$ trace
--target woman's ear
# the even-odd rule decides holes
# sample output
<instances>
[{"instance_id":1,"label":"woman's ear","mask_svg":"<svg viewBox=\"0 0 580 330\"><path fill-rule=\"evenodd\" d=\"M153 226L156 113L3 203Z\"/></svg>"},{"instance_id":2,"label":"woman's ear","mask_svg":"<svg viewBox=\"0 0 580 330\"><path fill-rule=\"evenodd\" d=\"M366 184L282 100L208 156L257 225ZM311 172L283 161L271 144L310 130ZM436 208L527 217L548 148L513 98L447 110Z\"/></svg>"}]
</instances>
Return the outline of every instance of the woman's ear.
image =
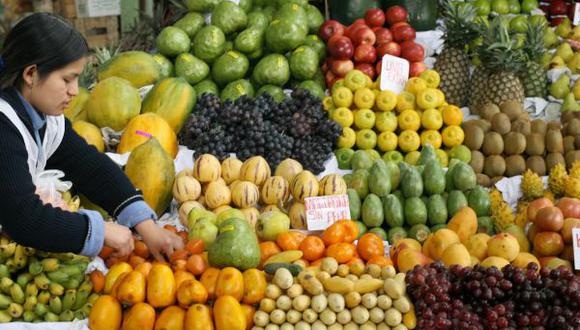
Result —
<instances>
[{"instance_id":1,"label":"woman's ear","mask_svg":"<svg viewBox=\"0 0 580 330\"><path fill-rule=\"evenodd\" d=\"M37 79L37 66L36 64L28 66L24 69L22 74L22 78L27 87L31 88Z\"/></svg>"}]
</instances>

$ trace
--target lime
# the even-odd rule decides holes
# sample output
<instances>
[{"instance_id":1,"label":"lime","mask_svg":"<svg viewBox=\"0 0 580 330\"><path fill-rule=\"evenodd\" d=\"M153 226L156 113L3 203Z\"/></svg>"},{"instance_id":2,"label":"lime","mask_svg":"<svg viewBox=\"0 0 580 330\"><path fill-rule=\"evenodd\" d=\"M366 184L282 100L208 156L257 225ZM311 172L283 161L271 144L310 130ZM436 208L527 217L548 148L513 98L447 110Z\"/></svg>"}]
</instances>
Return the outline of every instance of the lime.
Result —
<instances>
[{"instance_id":1,"label":"lime","mask_svg":"<svg viewBox=\"0 0 580 330\"><path fill-rule=\"evenodd\" d=\"M187 53L190 49L191 40L190 39L186 32L179 28L171 26L168 26L163 29L158 36L156 40L156 45L159 52L160 53L168 57L174 57L178 55L183 53Z\"/></svg>"}]
</instances>

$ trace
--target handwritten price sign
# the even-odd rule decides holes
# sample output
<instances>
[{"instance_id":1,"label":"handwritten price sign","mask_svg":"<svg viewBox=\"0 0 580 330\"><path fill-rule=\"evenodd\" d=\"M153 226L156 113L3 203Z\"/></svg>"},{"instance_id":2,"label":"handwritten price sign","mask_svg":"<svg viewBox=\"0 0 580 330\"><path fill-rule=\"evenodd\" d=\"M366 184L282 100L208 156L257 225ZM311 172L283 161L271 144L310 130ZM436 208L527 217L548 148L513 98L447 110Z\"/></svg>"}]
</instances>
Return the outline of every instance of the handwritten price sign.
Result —
<instances>
[{"instance_id":1,"label":"handwritten price sign","mask_svg":"<svg viewBox=\"0 0 580 330\"><path fill-rule=\"evenodd\" d=\"M323 196L319 197L310 197L305 199L306 217L308 230L324 230L338 220L350 220L350 212L348 196L346 195Z\"/></svg>"},{"instance_id":2,"label":"handwritten price sign","mask_svg":"<svg viewBox=\"0 0 580 330\"><path fill-rule=\"evenodd\" d=\"M409 76L410 65L408 61L404 59L386 54L382 59L381 78L380 90L389 90L393 92L398 94L404 91L405 86Z\"/></svg>"},{"instance_id":3,"label":"handwritten price sign","mask_svg":"<svg viewBox=\"0 0 580 330\"><path fill-rule=\"evenodd\" d=\"M573 244L574 256L574 260L575 268L576 270L580 270L580 228L574 228L572 231Z\"/></svg>"}]
</instances>

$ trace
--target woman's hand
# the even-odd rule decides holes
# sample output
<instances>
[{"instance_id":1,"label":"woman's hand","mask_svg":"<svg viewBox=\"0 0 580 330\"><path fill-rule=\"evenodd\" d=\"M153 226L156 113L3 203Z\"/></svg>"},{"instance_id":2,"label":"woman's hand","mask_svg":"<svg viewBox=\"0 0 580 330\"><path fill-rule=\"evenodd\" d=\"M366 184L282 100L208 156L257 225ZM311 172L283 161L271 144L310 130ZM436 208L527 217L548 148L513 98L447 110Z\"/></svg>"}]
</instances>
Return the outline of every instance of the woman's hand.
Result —
<instances>
[{"instance_id":1,"label":"woman's hand","mask_svg":"<svg viewBox=\"0 0 580 330\"><path fill-rule=\"evenodd\" d=\"M139 223L135 228L142 237L150 252L157 260L161 261L165 260L164 255L168 257L167 260L173 254L175 250L180 250L184 248L183 240L177 235L160 227L152 220L146 220L146 221Z\"/></svg>"},{"instance_id":2,"label":"woman's hand","mask_svg":"<svg viewBox=\"0 0 580 330\"><path fill-rule=\"evenodd\" d=\"M124 226L115 223L109 222L105 222L104 227L105 234L104 237L104 245L115 249L111 256L120 258L127 256L133 252L134 246L133 238L131 230Z\"/></svg>"}]
</instances>

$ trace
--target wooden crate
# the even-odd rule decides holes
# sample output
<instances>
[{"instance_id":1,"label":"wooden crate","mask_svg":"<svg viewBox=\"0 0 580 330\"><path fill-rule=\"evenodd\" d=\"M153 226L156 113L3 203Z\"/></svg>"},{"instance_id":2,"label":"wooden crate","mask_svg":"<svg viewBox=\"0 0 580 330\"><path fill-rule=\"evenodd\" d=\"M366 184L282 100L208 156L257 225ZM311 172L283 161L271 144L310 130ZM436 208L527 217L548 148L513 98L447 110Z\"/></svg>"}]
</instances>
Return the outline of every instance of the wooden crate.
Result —
<instances>
[{"instance_id":1,"label":"wooden crate","mask_svg":"<svg viewBox=\"0 0 580 330\"><path fill-rule=\"evenodd\" d=\"M58 1L58 7L59 11L58 11L63 17L68 18L74 18L77 16L76 13L76 5L75 0L56 0L57 3Z\"/></svg>"},{"instance_id":2,"label":"wooden crate","mask_svg":"<svg viewBox=\"0 0 580 330\"><path fill-rule=\"evenodd\" d=\"M90 48L92 49L100 47L104 47L118 44L119 40L119 16L104 16L106 17L84 18L78 18L70 19L75 28L84 35Z\"/></svg>"}]
</instances>

